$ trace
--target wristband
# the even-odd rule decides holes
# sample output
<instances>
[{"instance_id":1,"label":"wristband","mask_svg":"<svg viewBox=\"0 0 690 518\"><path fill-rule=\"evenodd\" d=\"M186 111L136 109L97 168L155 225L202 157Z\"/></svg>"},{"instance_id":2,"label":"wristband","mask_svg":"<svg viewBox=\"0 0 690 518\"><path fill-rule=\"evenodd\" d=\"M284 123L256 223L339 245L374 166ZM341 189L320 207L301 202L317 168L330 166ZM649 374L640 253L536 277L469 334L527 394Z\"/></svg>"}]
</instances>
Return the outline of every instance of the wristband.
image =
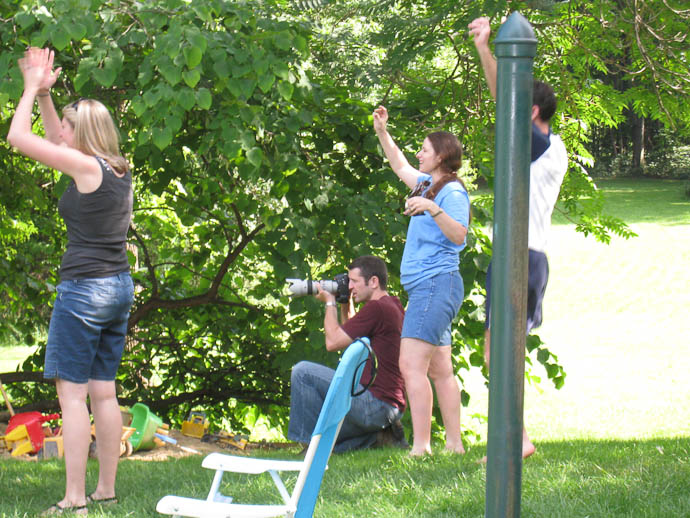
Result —
<instances>
[{"instance_id":1,"label":"wristband","mask_svg":"<svg viewBox=\"0 0 690 518\"><path fill-rule=\"evenodd\" d=\"M37 93L36 96L39 97L45 97L50 95L50 92L46 92L44 93Z\"/></svg>"},{"instance_id":2,"label":"wristband","mask_svg":"<svg viewBox=\"0 0 690 518\"><path fill-rule=\"evenodd\" d=\"M337 303L335 302L329 301L325 303L325 306L328 307L330 306L337 307Z\"/></svg>"},{"instance_id":3,"label":"wristband","mask_svg":"<svg viewBox=\"0 0 690 518\"><path fill-rule=\"evenodd\" d=\"M442 208L439 208L439 209L436 213L431 215L433 219L434 218L435 218L444 212Z\"/></svg>"}]
</instances>

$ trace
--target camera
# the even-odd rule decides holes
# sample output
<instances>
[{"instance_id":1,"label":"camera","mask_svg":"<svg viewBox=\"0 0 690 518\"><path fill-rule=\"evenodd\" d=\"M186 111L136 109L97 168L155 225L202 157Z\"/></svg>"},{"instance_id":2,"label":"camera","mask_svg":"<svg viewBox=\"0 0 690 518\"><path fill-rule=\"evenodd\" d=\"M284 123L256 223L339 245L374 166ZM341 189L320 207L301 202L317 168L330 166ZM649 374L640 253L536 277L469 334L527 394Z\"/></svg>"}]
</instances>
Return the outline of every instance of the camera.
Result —
<instances>
[{"instance_id":1,"label":"camera","mask_svg":"<svg viewBox=\"0 0 690 518\"><path fill-rule=\"evenodd\" d=\"M323 290L335 295L336 302L341 303L347 303L349 299L349 278L347 273L342 273L335 276L333 280L325 280L317 281L298 279L285 279L289 284L288 288L291 295L296 297L308 295L313 295L317 293L317 289L316 285L318 282Z\"/></svg>"}]
</instances>

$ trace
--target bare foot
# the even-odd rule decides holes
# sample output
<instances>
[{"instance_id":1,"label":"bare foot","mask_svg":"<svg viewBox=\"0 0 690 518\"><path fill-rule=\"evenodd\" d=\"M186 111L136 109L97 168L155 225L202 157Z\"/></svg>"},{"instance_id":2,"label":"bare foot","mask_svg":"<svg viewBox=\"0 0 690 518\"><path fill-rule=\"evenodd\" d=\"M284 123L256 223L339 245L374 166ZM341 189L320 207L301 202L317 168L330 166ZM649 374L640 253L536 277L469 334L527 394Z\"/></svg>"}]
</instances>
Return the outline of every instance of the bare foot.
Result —
<instances>
[{"instance_id":1,"label":"bare foot","mask_svg":"<svg viewBox=\"0 0 690 518\"><path fill-rule=\"evenodd\" d=\"M467 453L462 445L462 444L458 446L460 447L452 447L448 445L447 444L444 451L448 453L459 454L461 455Z\"/></svg>"},{"instance_id":2,"label":"bare foot","mask_svg":"<svg viewBox=\"0 0 690 518\"><path fill-rule=\"evenodd\" d=\"M524 459L530 456L535 453L536 449L535 445L530 441L528 439L527 441L523 441L522 448L522 458Z\"/></svg>"},{"instance_id":3,"label":"bare foot","mask_svg":"<svg viewBox=\"0 0 690 518\"><path fill-rule=\"evenodd\" d=\"M407 454L411 457L421 457L427 455L431 455L432 453L430 447L428 447L421 449L416 449L413 447L411 451Z\"/></svg>"},{"instance_id":4,"label":"bare foot","mask_svg":"<svg viewBox=\"0 0 690 518\"><path fill-rule=\"evenodd\" d=\"M523 442L522 449L522 458L524 459L530 456L535 453L536 449L535 445L530 441L526 441L528 442ZM487 457L485 456L477 462L483 464L487 464Z\"/></svg>"},{"instance_id":5,"label":"bare foot","mask_svg":"<svg viewBox=\"0 0 690 518\"><path fill-rule=\"evenodd\" d=\"M60 515L64 513L72 513L76 515L86 515L88 511L86 503L79 505L71 503L64 502L64 500L55 504L42 513L41 512L41 516L53 516Z\"/></svg>"}]
</instances>

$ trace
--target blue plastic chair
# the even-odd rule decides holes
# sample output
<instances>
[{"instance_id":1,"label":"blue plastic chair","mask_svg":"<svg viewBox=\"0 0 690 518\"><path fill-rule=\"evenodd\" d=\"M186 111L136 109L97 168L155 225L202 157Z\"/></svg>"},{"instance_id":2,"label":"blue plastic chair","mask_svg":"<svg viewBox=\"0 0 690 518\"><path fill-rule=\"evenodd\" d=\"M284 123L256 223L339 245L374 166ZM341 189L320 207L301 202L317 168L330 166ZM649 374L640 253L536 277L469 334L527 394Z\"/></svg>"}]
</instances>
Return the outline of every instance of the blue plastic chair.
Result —
<instances>
[{"instance_id":1,"label":"blue plastic chair","mask_svg":"<svg viewBox=\"0 0 690 518\"><path fill-rule=\"evenodd\" d=\"M290 518L308 518L312 516L325 470L343 421L351 406L352 392L359 382L369 353L369 338L361 338L356 340L344 351L328 391L304 459L300 461L289 461L251 458L214 453L204 459L202 466L216 471L208 496L205 500L168 495L159 501L156 508L158 512L180 517L215 518L266 518L282 516ZM220 486L224 472L257 474L269 472L283 500L283 504L265 505L234 504L231 497L220 494ZM292 493L288 492L280 476L281 471L300 471Z\"/></svg>"}]
</instances>

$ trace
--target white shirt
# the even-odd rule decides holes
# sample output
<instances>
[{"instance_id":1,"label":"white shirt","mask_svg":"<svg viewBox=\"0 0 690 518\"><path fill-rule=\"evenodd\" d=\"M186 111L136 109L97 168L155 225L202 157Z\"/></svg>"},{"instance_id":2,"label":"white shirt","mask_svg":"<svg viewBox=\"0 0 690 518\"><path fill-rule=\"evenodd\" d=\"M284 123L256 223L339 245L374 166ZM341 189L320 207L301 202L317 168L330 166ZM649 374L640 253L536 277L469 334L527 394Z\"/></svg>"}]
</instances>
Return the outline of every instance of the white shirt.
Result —
<instances>
[{"instance_id":1,"label":"white shirt","mask_svg":"<svg viewBox=\"0 0 690 518\"><path fill-rule=\"evenodd\" d=\"M568 167L567 152L563 143L559 136L550 133L549 137L550 145L537 159L531 162L530 169L530 185L528 247L532 250L545 252L552 213L557 200L562 182Z\"/></svg>"}]
</instances>

